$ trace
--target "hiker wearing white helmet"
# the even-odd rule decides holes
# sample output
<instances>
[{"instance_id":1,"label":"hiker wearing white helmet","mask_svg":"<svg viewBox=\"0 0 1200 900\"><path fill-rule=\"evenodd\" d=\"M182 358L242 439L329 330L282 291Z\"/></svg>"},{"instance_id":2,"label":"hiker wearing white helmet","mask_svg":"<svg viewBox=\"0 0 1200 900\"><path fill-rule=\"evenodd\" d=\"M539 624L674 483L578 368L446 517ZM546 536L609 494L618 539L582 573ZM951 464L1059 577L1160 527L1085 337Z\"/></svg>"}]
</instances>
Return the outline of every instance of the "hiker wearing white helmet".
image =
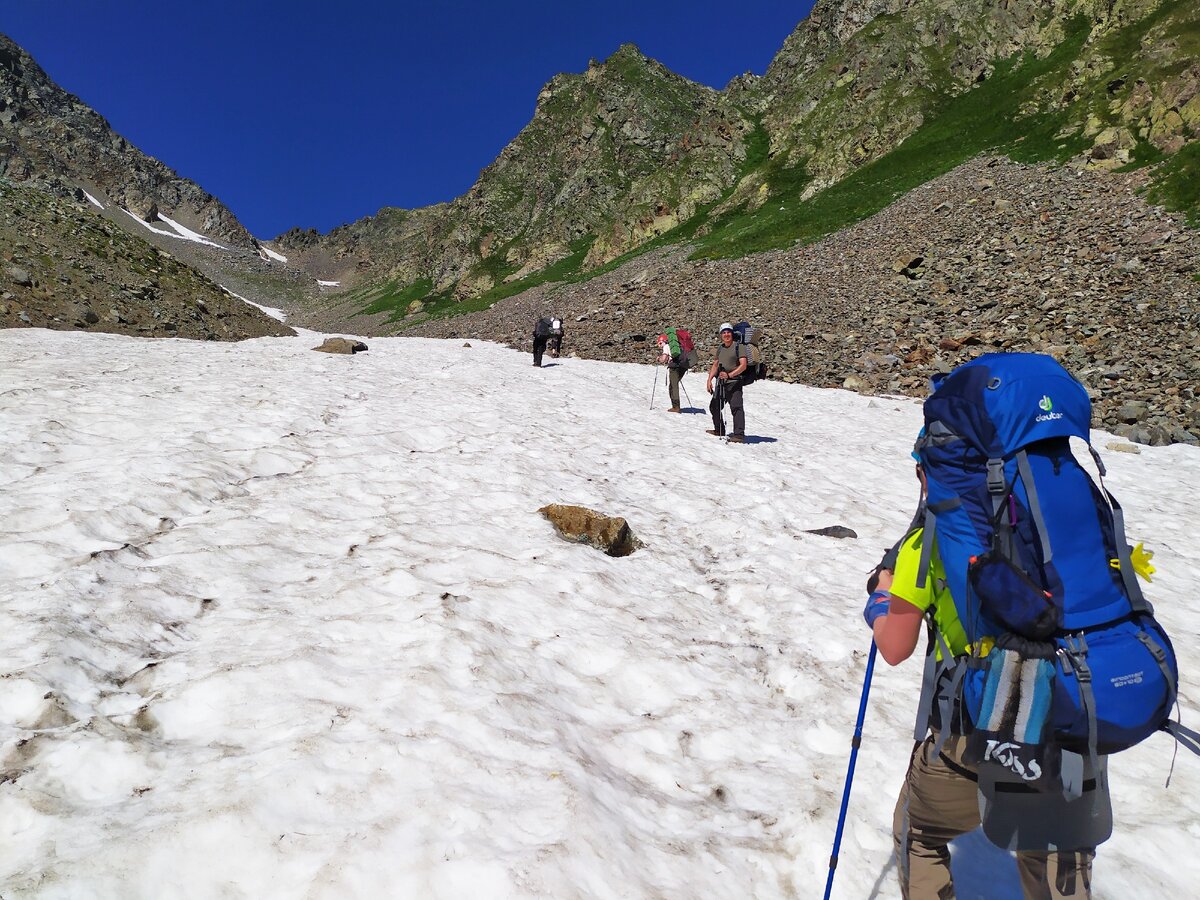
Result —
<instances>
[{"instance_id":1,"label":"hiker wearing white helmet","mask_svg":"<svg viewBox=\"0 0 1200 900\"><path fill-rule=\"evenodd\" d=\"M742 392L743 383L740 378L748 366L747 352L740 342L735 343L733 325L727 322L721 325L719 330L720 342L706 380L706 389L713 397L710 406L714 427L706 432L711 435L722 436L726 434L722 407L727 403L730 407L733 419L733 433L727 438L730 442L743 443L745 439L745 422ZM717 388L714 393L714 380Z\"/></svg>"}]
</instances>

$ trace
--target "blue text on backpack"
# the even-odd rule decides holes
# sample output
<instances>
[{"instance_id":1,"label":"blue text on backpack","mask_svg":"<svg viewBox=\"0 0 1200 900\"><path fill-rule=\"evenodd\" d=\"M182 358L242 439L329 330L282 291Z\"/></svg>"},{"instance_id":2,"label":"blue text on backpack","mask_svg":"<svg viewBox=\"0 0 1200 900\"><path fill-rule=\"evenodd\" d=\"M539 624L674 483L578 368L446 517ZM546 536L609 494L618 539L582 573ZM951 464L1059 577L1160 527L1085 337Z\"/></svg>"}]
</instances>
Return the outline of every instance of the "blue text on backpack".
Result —
<instances>
[{"instance_id":1,"label":"blue text on backpack","mask_svg":"<svg viewBox=\"0 0 1200 900\"><path fill-rule=\"evenodd\" d=\"M1098 755L1123 751L1165 726L1177 692L1177 665L1173 649L1136 582L1120 506L1103 485L1104 466L1090 443L1091 404L1086 389L1048 355L1012 353L984 355L937 379L924 407L926 426L917 449L928 483L923 553L935 544L973 656L950 682L961 694L962 709L984 739L995 725L998 681L1005 704L1017 702L1019 674L1001 673L998 666L1037 660L1025 683L1041 685L1036 701L1030 686L1024 716L1042 714L1045 727L997 732L986 752L976 739L979 762L994 761L1038 786L1062 785L1069 794L1078 792L1084 755L1095 765ZM1085 441L1101 477L1099 487L1071 453L1070 438ZM1003 742L1005 752L989 760L989 752ZM922 562L920 580L928 574L927 556Z\"/></svg>"}]
</instances>

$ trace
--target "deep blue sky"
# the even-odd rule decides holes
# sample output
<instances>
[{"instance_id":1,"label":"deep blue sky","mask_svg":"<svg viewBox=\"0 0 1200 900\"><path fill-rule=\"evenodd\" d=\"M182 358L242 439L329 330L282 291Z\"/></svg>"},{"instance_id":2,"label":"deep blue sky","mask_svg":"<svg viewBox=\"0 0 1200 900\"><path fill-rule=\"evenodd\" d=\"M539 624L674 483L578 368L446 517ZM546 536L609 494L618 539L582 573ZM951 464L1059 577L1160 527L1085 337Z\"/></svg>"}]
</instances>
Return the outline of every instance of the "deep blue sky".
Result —
<instances>
[{"instance_id":1,"label":"deep blue sky","mask_svg":"<svg viewBox=\"0 0 1200 900\"><path fill-rule=\"evenodd\" d=\"M7 0L0 4L0 29L28 50L53 79L106 117L119 133L224 201L253 233L267 239L294 225L326 230L389 206L417 207L461 195L529 119L540 87L559 71L583 72L590 58L603 59L626 41L690 79L719 88L745 70L761 74L786 38L812 6L812 0L540 0L454 0L420 3L359 0Z\"/></svg>"}]
</instances>

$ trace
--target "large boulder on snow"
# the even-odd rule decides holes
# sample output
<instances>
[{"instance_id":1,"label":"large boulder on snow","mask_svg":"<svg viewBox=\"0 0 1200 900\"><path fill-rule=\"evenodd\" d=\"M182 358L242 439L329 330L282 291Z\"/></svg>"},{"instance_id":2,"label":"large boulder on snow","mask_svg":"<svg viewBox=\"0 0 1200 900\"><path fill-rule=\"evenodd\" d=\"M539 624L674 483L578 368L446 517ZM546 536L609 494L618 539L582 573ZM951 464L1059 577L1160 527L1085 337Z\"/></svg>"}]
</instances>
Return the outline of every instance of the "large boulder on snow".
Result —
<instances>
[{"instance_id":1,"label":"large boulder on snow","mask_svg":"<svg viewBox=\"0 0 1200 900\"><path fill-rule=\"evenodd\" d=\"M614 557L626 556L644 546L632 533L625 519L621 517L611 517L583 507L568 505L550 504L539 510L554 526L564 540L588 544Z\"/></svg>"},{"instance_id":2,"label":"large boulder on snow","mask_svg":"<svg viewBox=\"0 0 1200 900\"><path fill-rule=\"evenodd\" d=\"M367 345L360 341L355 341L341 337L328 338L320 345L312 349L317 351L330 353L351 354L367 351L368 349Z\"/></svg>"}]
</instances>

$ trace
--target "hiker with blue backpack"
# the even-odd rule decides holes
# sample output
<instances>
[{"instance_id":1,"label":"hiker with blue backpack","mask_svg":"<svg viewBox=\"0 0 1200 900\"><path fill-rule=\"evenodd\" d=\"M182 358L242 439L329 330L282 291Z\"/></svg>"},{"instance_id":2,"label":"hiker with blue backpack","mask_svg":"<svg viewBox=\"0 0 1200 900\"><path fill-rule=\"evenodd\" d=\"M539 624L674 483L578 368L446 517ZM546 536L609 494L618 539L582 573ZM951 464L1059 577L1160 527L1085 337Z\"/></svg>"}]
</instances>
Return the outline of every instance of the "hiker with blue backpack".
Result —
<instances>
[{"instance_id":1,"label":"hiker with blue backpack","mask_svg":"<svg viewBox=\"0 0 1200 900\"><path fill-rule=\"evenodd\" d=\"M953 897L948 842L980 824L991 842L1014 852L1027 898L1089 898L1093 849L1112 834L1106 758L1163 729L1195 752L1199 735L1168 719L1177 694L1178 672L1173 650L1136 578L1153 573L1146 554L1126 543L1122 509L1103 484L1104 466L1090 444L1090 402L1086 390L1050 357L1034 354L989 354L935 379L914 453L923 496L911 530L879 565L864 613L880 655L893 666L912 655L924 628L929 643L912 755L892 825L903 897ZM1098 471L1098 485L1072 455L1072 437L1085 441Z\"/></svg>"},{"instance_id":2,"label":"hiker with blue backpack","mask_svg":"<svg viewBox=\"0 0 1200 900\"><path fill-rule=\"evenodd\" d=\"M949 841L980 826L977 768L967 761L967 729L959 707L946 692L948 688L944 678L930 698L927 731L915 745L893 817L893 837L903 898L933 898L953 896ZM968 656L966 635L946 585L944 568L934 548L929 555L929 574L922 587L917 584L925 542L921 526L907 535L894 555L893 568L880 567L868 585L870 595L864 615L873 632L880 656L893 666L912 656L924 625L932 618L934 664L944 665L950 657ZM1018 853L1018 869L1024 893L1030 897L1063 898L1090 898L1091 861L1095 851L1091 848L1053 854L1028 852ZM924 474L918 461L917 472L924 488Z\"/></svg>"}]
</instances>

